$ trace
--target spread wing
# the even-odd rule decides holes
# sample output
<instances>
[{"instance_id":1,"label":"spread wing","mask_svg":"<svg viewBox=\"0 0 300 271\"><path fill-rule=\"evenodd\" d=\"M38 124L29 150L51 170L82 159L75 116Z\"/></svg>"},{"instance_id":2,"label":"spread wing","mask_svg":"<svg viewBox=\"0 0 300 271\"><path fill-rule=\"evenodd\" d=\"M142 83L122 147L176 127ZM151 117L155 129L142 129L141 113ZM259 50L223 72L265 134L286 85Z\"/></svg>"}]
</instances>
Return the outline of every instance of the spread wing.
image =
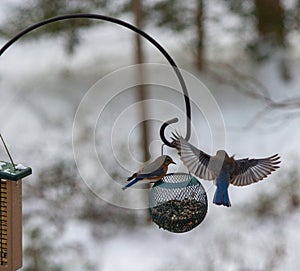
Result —
<instances>
[{"instance_id":1,"label":"spread wing","mask_svg":"<svg viewBox=\"0 0 300 271\"><path fill-rule=\"evenodd\" d=\"M210 159L211 156L200 150L195 147L186 141L183 137L178 134L173 134L172 140L172 144L176 147L181 160L191 173L203 179L208 180L212 180L214 179L212 171L208 169L208 166Z\"/></svg>"},{"instance_id":2,"label":"spread wing","mask_svg":"<svg viewBox=\"0 0 300 271\"><path fill-rule=\"evenodd\" d=\"M280 158L278 154L265 158L261 159L250 159L248 158L236 160L238 165L234 173L232 178L230 179L230 183L237 186L243 186L251 184L259 181L266 177L278 168L279 168L278 164L280 163Z\"/></svg>"}]
</instances>

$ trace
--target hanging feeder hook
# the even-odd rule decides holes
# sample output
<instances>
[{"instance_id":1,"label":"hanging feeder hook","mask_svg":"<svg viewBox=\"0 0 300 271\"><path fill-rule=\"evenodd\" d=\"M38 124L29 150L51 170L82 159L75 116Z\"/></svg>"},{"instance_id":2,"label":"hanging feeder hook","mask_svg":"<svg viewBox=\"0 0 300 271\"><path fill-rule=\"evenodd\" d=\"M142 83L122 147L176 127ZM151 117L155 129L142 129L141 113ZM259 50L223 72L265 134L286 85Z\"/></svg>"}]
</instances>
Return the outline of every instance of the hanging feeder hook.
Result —
<instances>
[{"instance_id":1,"label":"hanging feeder hook","mask_svg":"<svg viewBox=\"0 0 300 271\"><path fill-rule=\"evenodd\" d=\"M179 80L184 95L184 99L186 108L186 132L185 141L189 141L191 134L191 105L189 97L187 88L184 80L182 74L177 66L173 66L173 68ZM171 124L174 123L178 122L178 118L174 118L172 119L167 121L163 123L160 129L160 136L162 141L168 146L172 148L176 148L175 147L172 143L167 140L164 134L165 132L166 127Z\"/></svg>"},{"instance_id":2,"label":"hanging feeder hook","mask_svg":"<svg viewBox=\"0 0 300 271\"><path fill-rule=\"evenodd\" d=\"M172 119L167 121L163 123L160 129L160 136L165 145L169 146L170 147L175 148L175 146L165 138L165 135L164 135L166 127L171 124L174 123L178 122L178 118L174 118Z\"/></svg>"}]
</instances>

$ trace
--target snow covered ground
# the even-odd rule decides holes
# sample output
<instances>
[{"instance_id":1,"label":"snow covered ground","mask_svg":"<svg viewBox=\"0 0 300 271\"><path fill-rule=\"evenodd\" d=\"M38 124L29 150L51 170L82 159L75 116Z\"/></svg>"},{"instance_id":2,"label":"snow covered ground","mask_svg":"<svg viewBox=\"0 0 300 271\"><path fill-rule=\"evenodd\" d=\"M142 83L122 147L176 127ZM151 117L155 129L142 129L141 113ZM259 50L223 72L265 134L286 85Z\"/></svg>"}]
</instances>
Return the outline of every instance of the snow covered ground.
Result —
<instances>
[{"instance_id":1,"label":"snow covered ground","mask_svg":"<svg viewBox=\"0 0 300 271\"><path fill-rule=\"evenodd\" d=\"M54 243L54 251L51 260L61 266L61 270L146 271L181 270L185 271L206 270L299 270L300 262L298 257L300 241L299 228L300 219L299 212L284 213L279 217L257 217L245 207L257 203L260 193L270 193L280 184L287 181L285 173L298 166L300 145L299 137L300 127L299 118L288 118L277 125L280 115L278 111L269 113L266 117L258 117L256 125L242 129L262 106L262 102L257 102L243 96L230 89L203 78L219 106L213 113L220 113L224 121L216 124L214 120L204 109L209 100L198 103L199 89L193 88L189 89L193 106L193 132L191 142L212 154L221 146L238 158L247 157L262 157L277 153L282 157L281 169L263 182L244 188L230 187L232 208L224 208L211 205L214 189L209 182L201 181L208 193L209 207L207 216L203 223L189 233L173 234L158 228L155 224L126 227L121 224L115 225L104 223L99 227L107 227L107 235L96 238L89 224L67 214L64 232L52 225L43 224L46 235L49 228L50 244ZM0 110L0 130L6 140L16 162L33 167L33 175L23 182L35 182L39 172L56 161L74 160L72 141L74 122L78 108L90 88L100 79L119 68L118 60L126 65L130 63L128 55L120 60L109 51L105 51L92 62L85 62L98 43L81 48L75 59L70 60L59 51L54 43L52 50L47 50L47 58L43 59L47 41L42 41L35 45L31 43L18 45L2 57L0 98L2 102ZM103 200L118 206L131 206L136 210L145 207L140 191L131 191L126 195L119 193L121 180L106 177L116 174L125 178L129 172L137 169L140 164L137 129L139 122L133 91L125 89L106 104L104 99L110 95L111 84L109 88L92 96L90 103L84 108L78 130L79 153L85 159L79 159L78 164L85 173L82 184L88 183L94 193L89 196L102 209ZM149 113L152 117L151 127L152 139L150 150L154 156L160 154L160 143L158 133L161 122L180 114L180 123L172 127L184 133L185 129L183 98L177 93L161 86L152 88ZM257 77L269 88L276 99L299 93L300 78L296 77L289 84L279 81L273 62L257 70ZM32 200L24 205L24 213L33 208L47 213L47 205L37 204ZM24 231L27 235L32 226L46 223L38 219L25 225ZM127 35L112 34L107 30L104 35L118 37L115 43L127 39ZM167 150L177 161L181 170L185 170L174 150ZM115 82L122 85L127 79L122 72ZM94 154L87 149L95 144L98 159L94 159ZM29 236L24 237L24 247L30 246ZM78 207L80 203L75 201L73 206L66 206L66 210ZM283 203L278 200L278 210ZM76 248L61 251L65 247ZM119 207L120 214L125 210ZM104 106L103 115L100 109Z\"/></svg>"},{"instance_id":2,"label":"snow covered ground","mask_svg":"<svg viewBox=\"0 0 300 271\"><path fill-rule=\"evenodd\" d=\"M155 224L135 226L131 230L121 224L114 228L115 233L97 239L93 235L89 224L68 217L62 236L57 236L58 244L79 247L56 256L53 260L66 270L138 270L266 270L298 270L300 266L298 258L300 239L298 227L300 220L299 214L284 215L279 219L260 219L251 213L246 214L242 207L257 200L257 193L270 191L280 182L285 182L276 171L268 180L246 188L230 187L230 195L233 206L229 209L215 206L211 204L214 190L209 182L201 181L208 191L209 207L207 216L202 224L190 232L182 234L173 234L158 228ZM1 124L3 133L16 161L33 168L34 175L24 182L24 186L36 177L38 172L56 160L73 159L72 146L72 125L78 103L83 96L80 92L69 99L68 87L65 78L46 84L42 94L38 92L41 85L29 91L29 98L22 99L19 92L15 109L8 103L4 103L7 108L2 110L2 115L8 114L7 122ZM278 126L278 128L262 128L265 120L258 120L258 125L247 129L235 129L243 126L244 119L240 112L245 112L250 117L251 101L242 102L243 97L238 97L233 104L221 98L216 97L224 118L226 135L225 146L230 154L235 154L239 158L247 156L254 157L263 157L279 152L282 158L281 172L294 168L298 159L299 142L298 138L299 120L291 120L289 125ZM202 119L200 113L196 111L193 122L194 128L192 142L211 154L223 142L213 142L209 125ZM135 169L139 164L135 148L136 132L128 139L126 134L134 129L118 123L120 133L115 136L116 144L126 145L128 140L133 152L132 160L125 157L120 163L125 169L120 169L121 174L126 178L126 169ZM109 129L101 122L95 130L101 138L98 149L100 157L106 154ZM158 136L159 123L154 123L152 153L157 155L160 151ZM99 173L98 161L94 163L88 156L85 165L92 178ZM134 196L136 191L130 191L125 202L136 206L140 199ZM4 101L11 101L13 89L1 93ZM168 150L180 165L181 170L185 170L179 161L177 154L172 150ZM89 141L89 123L83 123L83 128ZM90 195L97 204L101 205L101 191L98 197ZM116 193L104 192L109 195L107 199L110 203ZM109 164L115 158L108 156L104 160ZM119 190L119 179L113 187L114 190ZM165 104L154 109L165 111ZM97 177L95 189L97 195L99 182ZM185 131L183 120L179 130ZM163 112L161 121L168 119ZM191 97L197 94L191 90ZM28 244L25 237L24 247ZM104 223L102 227L111 227ZM131 102L129 97L125 104ZM120 155L117 147L116 155ZM56 91L59 87L63 92Z\"/></svg>"}]
</instances>

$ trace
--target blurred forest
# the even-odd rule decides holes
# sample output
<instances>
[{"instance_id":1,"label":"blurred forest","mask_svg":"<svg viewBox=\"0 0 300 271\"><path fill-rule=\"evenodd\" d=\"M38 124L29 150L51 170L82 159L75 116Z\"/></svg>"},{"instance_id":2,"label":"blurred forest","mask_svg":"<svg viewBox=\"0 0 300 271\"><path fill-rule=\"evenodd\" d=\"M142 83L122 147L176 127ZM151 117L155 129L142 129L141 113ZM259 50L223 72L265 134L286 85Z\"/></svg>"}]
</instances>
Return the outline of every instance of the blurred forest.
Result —
<instances>
[{"instance_id":1,"label":"blurred forest","mask_svg":"<svg viewBox=\"0 0 300 271\"><path fill-rule=\"evenodd\" d=\"M222 14L212 17L206 10L209 1L201 0L195 0L187 2L166 0L145 1L126 1L88 0L83 2L75 0L70 1L48 0L31 0L9 5L10 15L1 25L1 35L8 38L27 26L48 18L63 14L82 13L98 13L122 18L126 15L140 17L138 24L143 28L151 26L168 29L175 35L184 35L188 30L194 33L191 43L191 50L195 57L195 64L199 70L204 69L206 48L214 37L208 36L207 21L212 21L223 30L240 35L240 41L244 48L254 60L263 61L275 54L277 50L289 49L289 40L291 36L299 31L300 17L300 5L299 1L264 0L260 1L250 0L239 2L232 0L215 1L209 5L222 5L231 13L239 19L239 24L227 26L222 23ZM42 31L29 35L28 38L35 38L47 35L55 36L63 35L65 39L65 48L68 53L73 53L80 41L80 32L96 23L94 20L71 20L63 23L51 24L44 27ZM282 67L282 75L285 79L289 78L287 63L280 63L285 67ZM136 3L140 3L140 8L136 8Z\"/></svg>"},{"instance_id":2,"label":"blurred forest","mask_svg":"<svg viewBox=\"0 0 300 271\"><path fill-rule=\"evenodd\" d=\"M132 18L133 23L144 30L152 27L169 31L180 37L189 37L190 40L186 41L195 66L199 71L206 72L221 83L229 84L238 90L253 98L264 99L268 106L286 109L294 109L299 107L300 102L299 97L278 102L273 101L270 94L261 83L242 73L238 68L231 65L229 61L217 63L209 48L214 47L218 50L222 50L222 40L210 33L210 28L217 28L221 35L234 35L238 47L242 48L251 61L262 63L267 61L271 58L276 58L278 69L278 74L283 80L288 82L294 76L291 70L290 55L290 50L297 50L294 45L299 37L300 17L300 1L264 0L247 0L239 2L232 0L215 1L195 0L187 2L167 0L139 1L126 1L88 0L83 2L74 0L70 1L64 0L31 0L16 4L11 3L8 7L10 16L6 17L1 25L0 36L7 38L12 36L28 26L45 19L59 15L77 13L98 13L123 18ZM40 30L27 35L27 39L41 38L46 36L57 37L63 37L65 41L65 49L68 54L74 54L81 40L81 33L99 22L83 19L76 19L47 25ZM144 61L143 45L137 36L135 62L139 63ZM233 22L227 23L223 21L222 13L217 11L220 6L229 13ZM253 91L247 87L250 81L260 91ZM227 70L228 74L218 73L218 65ZM215 4L217 12L209 13L213 9ZM145 94L140 94L142 100Z\"/></svg>"},{"instance_id":3,"label":"blurred forest","mask_svg":"<svg viewBox=\"0 0 300 271\"><path fill-rule=\"evenodd\" d=\"M184 40L183 50L188 56L190 70L200 78L209 78L215 85L228 87L248 98L262 102L262 106L253 119L242 128L254 127L256 121L275 109L278 117L272 124L279 122L278 127L285 126L290 118L300 118L300 91L274 99L273 90L232 61L235 57L234 52L230 52L228 56L221 53L226 46L226 36L232 37L239 55L243 55L242 60L256 67L261 67L271 61L275 63L278 78L286 86L300 76L294 62L299 61L300 51L299 43L300 35L300 0L246 0L242 1L226 0L193 0L189 1L169 0L84 0L29 0L12 2L7 5L7 16L1 21L0 34L3 39L9 39L24 28L42 20L59 15L78 13L95 13L117 17L128 21L147 31L148 29L168 32L180 39ZM60 240L60 236L69 231L70 222L82 228L88 227L93 240L100 243L114 236L121 224L125 235L129 234L142 227L149 227L148 214L143 210L133 210L117 207L103 201L95 200L87 186L81 181L74 160L49 163L34 177L35 181L24 184L24 254L25 262L24 271L34 271L47 270L56 271L65 270L63 255L71 261L75 254L79 256L86 254L86 245L65 240ZM237 220L243 220L246 212L256 222L250 225L257 227L270 224L275 225L279 241L268 247L269 254L258 269L247 266L243 259L236 260L232 250L226 250L232 241L216 233L216 242L222 245L210 247L215 253L214 257L225 260L225 256L235 262L235 267L223 270L283 270L281 264L287 257L289 250L281 225L299 213L300 201L300 171L296 162L290 168L281 171L277 178L284 181L277 185L270 185L270 191L258 192L252 201L236 208L234 214ZM101 32L101 23L91 20L77 19L51 24L26 36L24 40L62 37L64 41L64 49L71 59L83 40L82 33L97 24ZM145 121L141 129L139 146L143 153L141 160L145 161L149 159L148 147L151 141L149 127ZM148 61L143 42L138 36L132 41L134 48L134 56L133 63L143 63ZM220 266L211 255L204 253L203 270L220 270ZM94 258L82 257L83 270L99 270ZM136 92L136 99L141 101L147 98L147 86L140 86ZM140 110L141 120L147 119L147 109L144 105ZM224 21L224 11L230 17L231 21ZM115 178L121 178L120 173L115 168ZM298 59L290 58L298 55ZM143 71L138 75L143 76Z\"/></svg>"}]
</instances>

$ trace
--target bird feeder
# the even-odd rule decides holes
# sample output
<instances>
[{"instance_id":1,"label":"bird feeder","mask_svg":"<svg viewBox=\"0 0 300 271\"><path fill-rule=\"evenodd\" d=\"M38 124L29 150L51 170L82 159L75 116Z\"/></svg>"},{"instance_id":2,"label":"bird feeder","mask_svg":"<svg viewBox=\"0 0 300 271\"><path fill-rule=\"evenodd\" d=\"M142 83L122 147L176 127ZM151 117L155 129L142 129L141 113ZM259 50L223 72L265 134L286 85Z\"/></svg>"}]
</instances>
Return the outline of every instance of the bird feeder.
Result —
<instances>
[{"instance_id":1,"label":"bird feeder","mask_svg":"<svg viewBox=\"0 0 300 271\"><path fill-rule=\"evenodd\" d=\"M154 222L164 229L175 232L184 232L190 230L202 222L207 212L207 202L205 190L197 179L188 174L181 173L179 174L173 174L166 176L152 188L150 195L150 212ZM122 20L107 16L96 14L68 14L50 18L37 23L30 26L21 31L0 48L0 56L13 44L23 36L38 28L51 23L72 19L86 19L103 20L120 25L140 35L147 40L159 50L167 60L173 69L181 86L185 103L186 115L186 133L185 140L189 140L191 133L191 104L189 98L187 87L181 72L174 60L168 53L156 40L140 29ZM12 199L21 195L21 178L30 174L32 170L25 171L17 172L12 163L9 175L2 175L1 188L3 182L3 190L8 195L5 199L12 202L4 205L5 207L1 213L2 218L4 213L11 220L16 217L15 213L17 209L21 212L21 199ZM15 243L13 250L11 243L4 241L5 249L3 249L1 244L1 249L0 270L14 270L12 269L1 269L4 266L12 266L12 260L15 256ZM174 217L169 215L174 211L176 203L179 208L189 209L192 214L189 218L184 217L183 221L179 223ZM167 140L164 134L165 128L172 123L178 122L178 118L174 118L162 124L160 131L161 138L165 145L175 148L173 144ZM14 231L21 222L21 219L19 224L14 224L14 229L7 230L4 236L13 235ZM160 207L164 207L166 212L164 216L158 211ZM11 224L5 222L6 227ZM14 266L20 266L20 262ZM185 215L181 210L179 213ZM11 214L7 214L10 209ZM18 176L19 179L14 179ZM4 210L7 210L6 214Z\"/></svg>"},{"instance_id":2,"label":"bird feeder","mask_svg":"<svg viewBox=\"0 0 300 271\"><path fill-rule=\"evenodd\" d=\"M0 162L0 238L0 271L13 271L22 267L22 179L32 173L31 168L20 165L13 166L13 164L6 162Z\"/></svg>"},{"instance_id":3,"label":"bird feeder","mask_svg":"<svg viewBox=\"0 0 300 271\"><path fill-rule=\"evenodd\" d=\"M22 166L24 165L0 161L0 271L14 271L22 267L22 179L32 173L31 168ZM1 135L1 139L10 158L11 157Z\"/></svg>"},{"instance_id":4,"label":"bird feeder","mask_svg":"<svg viewBox=\"0 0 300 271\"><path fill-rule=\"evenodd\" d=\"M149 209L151 218L159 227L174 233L183 233L191 230L200 224L204 219L207 213L208 207L207 195L205 190L201 183L196 178L189 174L185 173L172 173L167 175L155 184L150 191L149 198ZM165 130L167 126L178 121L179 119L175 118L166 122L161 126L160 133L161 138L164 144L175 149L175 145L167 140L164 135ZM190 121L191 117L190 104L188 96L185 96L187 116L187 132L186 139L188 140L190 136Z\"/></svg>"},{"instance_id":5,"label":"bird feeder","mask_svg":"<svg viewBox=\"0 0 300 271\"><path fill-rule=\"evenodd\" d=\"M207 196L205 190L199 181L194 177L189 174L183 173L172 173L167 175L153 186L150 192L149 201L149 209L152 220L161 228L176 233L183 233L191 230L200 224L206 216L207 210Z\"/></svg>"}]
</instances>

